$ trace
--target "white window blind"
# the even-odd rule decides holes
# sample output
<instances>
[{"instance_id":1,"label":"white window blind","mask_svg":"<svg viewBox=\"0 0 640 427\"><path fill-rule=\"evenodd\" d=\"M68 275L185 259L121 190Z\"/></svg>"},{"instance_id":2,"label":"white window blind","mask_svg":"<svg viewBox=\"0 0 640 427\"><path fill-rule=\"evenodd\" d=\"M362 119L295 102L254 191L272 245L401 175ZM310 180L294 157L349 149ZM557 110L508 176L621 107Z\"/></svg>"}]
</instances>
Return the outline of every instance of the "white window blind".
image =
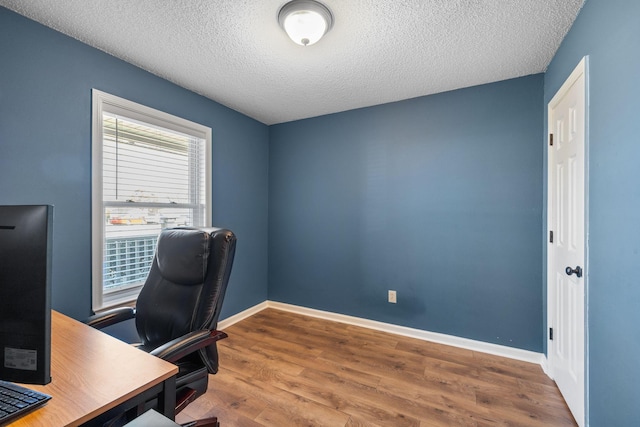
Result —
<instances>
[{"instance_id":1,"label":"white window blind","mask_svg":"<svg viewBox=\"0 0 640 427\"><path fill-rule=\"evenodd\" d=\"M94 251L93 306L97 310L136 298L150 268L158 235L163 228L178 226L210 226L210 161L210 129L98 91L94 91L93 228Z\"/></svg>"}]
</instances>

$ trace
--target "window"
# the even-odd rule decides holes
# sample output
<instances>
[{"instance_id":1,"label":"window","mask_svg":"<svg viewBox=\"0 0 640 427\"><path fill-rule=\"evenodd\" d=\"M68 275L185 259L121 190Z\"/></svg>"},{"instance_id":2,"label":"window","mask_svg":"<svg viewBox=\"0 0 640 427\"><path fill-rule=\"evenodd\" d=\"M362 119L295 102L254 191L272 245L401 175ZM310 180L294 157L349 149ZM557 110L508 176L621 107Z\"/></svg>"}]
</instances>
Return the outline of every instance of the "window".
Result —
<instances>
[{"instance_id":1,"label":"window","mask_svg":"<svg viewBox=\"0 0 640 427\"><path fill-rule=\"evenodd\" d=\"M151 266L158 234L164 228L179 226L211 226L210 165L211 129L183 119L93 89L92 181L93 311L135 300Z\"/></svg>"}]
</instances>

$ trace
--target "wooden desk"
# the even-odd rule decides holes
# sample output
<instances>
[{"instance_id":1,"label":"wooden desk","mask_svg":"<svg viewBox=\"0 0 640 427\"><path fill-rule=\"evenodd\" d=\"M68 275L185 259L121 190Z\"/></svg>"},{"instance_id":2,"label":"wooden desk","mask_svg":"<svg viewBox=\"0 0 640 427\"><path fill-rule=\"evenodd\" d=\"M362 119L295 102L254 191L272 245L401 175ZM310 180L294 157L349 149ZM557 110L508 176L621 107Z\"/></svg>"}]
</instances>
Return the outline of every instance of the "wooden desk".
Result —
<instances>
[{"instance_id":1,"label":"wooden desk","mask_svg":"<svg viewBox=\"0 0 640 427\"><path fill-rule=\"evenodd\" d=\"M173 420L175 403L175 376L179 370L176 366L150 355L106 334L57 312L52 311L51 383L44 385L25 384L25 386L51 395L52 399L45 405L10 424L11 427L25 426L38 427L93 425L128 408L153 396L159 396L159 410Z\"/></svg>"}]
</instances>

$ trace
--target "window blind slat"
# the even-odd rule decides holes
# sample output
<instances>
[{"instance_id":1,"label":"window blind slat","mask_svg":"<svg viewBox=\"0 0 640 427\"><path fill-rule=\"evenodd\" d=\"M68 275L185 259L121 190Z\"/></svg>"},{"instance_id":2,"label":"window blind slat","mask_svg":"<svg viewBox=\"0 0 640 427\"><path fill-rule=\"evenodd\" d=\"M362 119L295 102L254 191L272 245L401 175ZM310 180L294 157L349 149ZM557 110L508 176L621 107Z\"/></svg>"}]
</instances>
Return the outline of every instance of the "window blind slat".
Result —
<instances>
[{"instance_id":1,"label":"window blind slat","mask_svg":"<svg viewBox=\"0 0 640 427\"><path fill-rule=\"evenodd\" d=\"M146 276L151 264L157 236L162 228L169 226L188 225L203 225L206 202L205 197L205 140L134 121L108 113L103 114L103 201L105 222L104 268L103 286L106 293L118 291L131 286L139 286ZM176 210L176 203L183 207Z\"/></svg>"}]
</instances>

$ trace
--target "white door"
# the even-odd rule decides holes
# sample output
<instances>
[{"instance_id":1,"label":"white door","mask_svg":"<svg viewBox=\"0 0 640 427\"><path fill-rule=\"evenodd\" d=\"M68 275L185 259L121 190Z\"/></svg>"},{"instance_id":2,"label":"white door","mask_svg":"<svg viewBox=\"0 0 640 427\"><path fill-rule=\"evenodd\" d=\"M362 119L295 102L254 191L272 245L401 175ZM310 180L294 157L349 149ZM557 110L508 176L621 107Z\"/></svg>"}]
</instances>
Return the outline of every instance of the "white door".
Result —
<instances>
[{"instance_id":1,"label":"white door","mask_svg":"<svg viewBox=\"0 0 640 427\"><path fill-rule=\"evenodd\" d=\"M585 106L586 90L586 57L581 62L548 105L549 144L548 157L548 224L549 231L547 293L548 297L548 320L549 330L548 353L549 373L556 382L579 426L584 426L585 418L585 298L585 178L585 144L586 122Z\"/></svg>"}]
</instances>

